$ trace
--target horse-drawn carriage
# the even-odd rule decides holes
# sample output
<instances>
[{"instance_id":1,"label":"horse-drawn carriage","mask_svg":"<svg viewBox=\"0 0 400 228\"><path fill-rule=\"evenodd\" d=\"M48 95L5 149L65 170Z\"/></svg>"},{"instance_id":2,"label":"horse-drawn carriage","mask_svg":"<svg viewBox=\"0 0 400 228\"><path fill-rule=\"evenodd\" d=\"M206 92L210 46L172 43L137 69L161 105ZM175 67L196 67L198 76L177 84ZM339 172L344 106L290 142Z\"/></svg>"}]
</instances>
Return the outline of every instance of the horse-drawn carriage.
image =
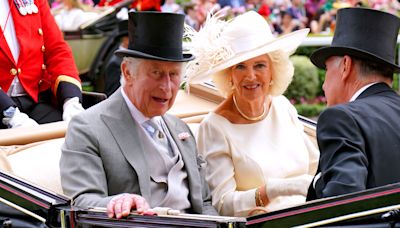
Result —
<instances>
[{"instance_id":1,"label":"horse-drawn carriage","mask_svg":"<svg viewBox=\"0 0 400 228\"><path fill-rule=\"evenodd\" d=\"M310 227L329 225L345 225L363 227L368 227L370 223L374 223L373 227L386 227L391 224L395 224L399 219L400 199L400 184L389 185L379 188L347 195L309 202L295 207L245 218L193 215L183 214L175 215L143 216L133 213L123 220L108 219L104 208L81 209L71 206L71 199L62 193L59 168L58 164L61 154L60 148L63 142L67 123L59 122L40 126L34 129L12 129L0 131L0 170L0 206L0 227L12 223L14 227L159 227L291 227L295 226ZM195 134L199 122L208 112L216 107L217 103L203 99L197 96L180 91L174 105L169 112L181 118L188 123ZM306 134L315 141L315 122L301 117Z\"/></svg>"},{"instance_id":2,"label":"horse-drawn carriage","mask_svg":"<svg viewBox=\"0 0 400 228\"><path fill-rule=\"evenodd\" d=\"M163 214L155 216L144 216L133 213L126 218L117 220L108 218L104 208L96 208L84 209L71 206L71 199L63 194L60 181L59 160L61 156L61 146L64 141L65 132L67 127L65 121L38 126L40 127L0 130L0 226L5 227L145 227L291 227L295 226L304 227L327 226L378 227L396 226L396 222L400 219L400 183L369 190L331 198L313 201L293 207L277 211L252 216L245 218L180 214ZM82 75L90 79L99 89L104 64L117 46L116 40L117 34L116 26L106 18L112 19L117 7L93 24L87 24L76 34L66 34L66 38L74 51L75 56ZM198 86L192 86L190 90L203 98L180 91L173 107L169 112L187 122L195 135L199 123L207 112L215 109L221 99L208 90ZM305 133L315 142L315 122L301 117ZM78 47L74 47L74 39L87 42L77 43ZM128 0L122 4L129 4Z\"/></svg>"}]
</instances>

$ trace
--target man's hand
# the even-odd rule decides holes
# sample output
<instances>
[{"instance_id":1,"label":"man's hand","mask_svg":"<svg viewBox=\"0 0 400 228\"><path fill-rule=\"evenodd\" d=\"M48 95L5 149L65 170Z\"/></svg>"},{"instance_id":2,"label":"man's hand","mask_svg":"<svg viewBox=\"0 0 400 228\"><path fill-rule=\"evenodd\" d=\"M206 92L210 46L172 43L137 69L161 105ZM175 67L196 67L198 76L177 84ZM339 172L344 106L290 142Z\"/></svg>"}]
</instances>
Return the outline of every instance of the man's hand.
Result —
<instances>
[{"instance_id":1,"label":"man's hand","mask_svg":"<svg viewBox=\"0 0 400 228\"><path fill-rule=\"evenodd\" d=\"M114 197L108 204L107 207L107 213L109 218L111 218L116 217L117 219L128 216L132 209L136 209L137 213L145 215L150 215L154 214L153 212L149 211L150 207L146 200L141 196L140 195L124 193Z\"/></svg>"},{"instance_id":2,"label":"man's hand","mask_svg":"<svg viewBox=\"0 0 400 228\"><path fill-rule=\"evenodd\" d=\"M72 117L81 112L85 110L84 109L79 101L79 98L77 97L72 97L74 98L69 98L65 99L63 106L63 116L62 116L64 121L69 121Z\"/></svg>"},{"instance_id":3,"label":"man's hand","mask_svg":"<svg viewBox=\"0 0 400 228\"><path fill-rule=\"evenodd\" d=\"M16 106L15 111L12 117L4 117L2 120L3 124L7 126L9 128L27 127L34 126L38 126L38 123L34 120L30 118L29 117L28 115L19 111L18 106L17 108Z\"/></svg>"}]
</instances>

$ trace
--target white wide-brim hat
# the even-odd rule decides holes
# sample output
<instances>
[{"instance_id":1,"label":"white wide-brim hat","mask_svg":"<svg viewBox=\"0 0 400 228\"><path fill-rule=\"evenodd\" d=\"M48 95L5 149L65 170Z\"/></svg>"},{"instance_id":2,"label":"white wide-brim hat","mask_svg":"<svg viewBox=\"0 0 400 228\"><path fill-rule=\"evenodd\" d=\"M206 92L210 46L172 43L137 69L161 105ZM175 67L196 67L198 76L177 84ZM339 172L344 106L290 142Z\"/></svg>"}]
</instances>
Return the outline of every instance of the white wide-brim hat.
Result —
<instances>
[{"instance_id":1,"label":"white wide-brim hat","mask_svg":"<svg viewBox=\"0 0 400 228\"><path fill-rule=\"evenodd\" d=\"M221 11L208 16L204 26L197 32L192 30L186 31L186 35L191 41L189 45L190 51L196 58L187 64L186 81L190 83L200 83L209 79L211 75L228 68L239 63L261 55L276 51L281 51L285 52L289 55L293 54L294 52L309 32L309 29L301 29L288 34L277 37L273 35L267 22L261 15L254 11L249 11L227 22L221 20Z\"/></svg>"}]
</instances>

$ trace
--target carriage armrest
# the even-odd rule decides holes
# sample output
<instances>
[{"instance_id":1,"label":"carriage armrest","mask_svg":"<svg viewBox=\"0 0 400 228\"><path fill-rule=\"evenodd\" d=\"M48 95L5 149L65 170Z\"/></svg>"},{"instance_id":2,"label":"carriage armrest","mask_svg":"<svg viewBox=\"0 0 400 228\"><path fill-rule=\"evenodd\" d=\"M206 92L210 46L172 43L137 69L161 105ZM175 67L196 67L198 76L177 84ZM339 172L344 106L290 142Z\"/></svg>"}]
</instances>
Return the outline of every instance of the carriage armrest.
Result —
<instances>
[{"instance_id":1,"label":"carriage armrest","mask_svg":"<svg viewBox=\"0 0 400 228\"><path fill-rule=\"evenodd\" d=\"M106 99L107 97L107 95L103 93L95 92L82 91L82 106L86 109Z\"/></svg>"},{"instance_id":2,"label":"carriage armrest","mask_svg":"<svg viewBox=\"0 0 400 228\"><path fill-rule=\"evenodd\" d=\"M4 129L0 130L0 146L17 145L23 145L35 142L51 139L59 138L64 137L67 127L68 122L62 121L50 123L42 124L38 126L30 127L25 127L10 129Z\"/></svg>"}]
</instances>

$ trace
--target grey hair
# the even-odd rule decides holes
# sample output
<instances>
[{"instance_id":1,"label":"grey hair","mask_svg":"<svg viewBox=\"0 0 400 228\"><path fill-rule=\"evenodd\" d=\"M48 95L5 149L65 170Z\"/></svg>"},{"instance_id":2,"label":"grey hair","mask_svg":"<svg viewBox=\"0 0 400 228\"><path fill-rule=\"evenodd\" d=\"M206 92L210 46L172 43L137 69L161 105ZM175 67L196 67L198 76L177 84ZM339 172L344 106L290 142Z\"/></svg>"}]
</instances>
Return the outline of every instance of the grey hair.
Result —
<instances>
[{"instance_id":1,"label":"grey hair","mask_svg":"<svg viewBox=\"0 0 400 228\"><path fill-rule=\"evenodd\" d=\"M268 53L267 54L271 61L272 75L272 79L273 83L270 87L269 94L273 96L278 96L283 94L289 85L292 80L294 72L294 68L293 64L290 60L289 55L285 52L280 50ZM212 75L212 79L222 96L227 97L233 93L233 87L232 89L230 70L233 66L218 72Z\"/></svg>"},{"instance_id":2,"label":"grey hair","mask_svg":"<svg viewBox=\"0 0 400 228\"><path fill-rule=\"evenodd\" d=\"M362 80L372 74L379 75L385 78L393 79L393 75L395 71L394 67L387 64L365 60L355 57L351 57L356 63L360 72L359 76Z\"/></svg>"},{"instance_id":3,"label":"grey hair","mask_svg":"<svg viewBox=\"0 0 400 228\"><path fill-rule=\"evenodd\" d=\"M125 64L129 67L128 69L131 75L137 75L138 70L139 66L143 61L143 59L131 57L123 57L122 63L127 63ZM120 82L122 87L126 85L125 84L126 82L122 70L121 73Z\"/></svg>"}]
</instances>

